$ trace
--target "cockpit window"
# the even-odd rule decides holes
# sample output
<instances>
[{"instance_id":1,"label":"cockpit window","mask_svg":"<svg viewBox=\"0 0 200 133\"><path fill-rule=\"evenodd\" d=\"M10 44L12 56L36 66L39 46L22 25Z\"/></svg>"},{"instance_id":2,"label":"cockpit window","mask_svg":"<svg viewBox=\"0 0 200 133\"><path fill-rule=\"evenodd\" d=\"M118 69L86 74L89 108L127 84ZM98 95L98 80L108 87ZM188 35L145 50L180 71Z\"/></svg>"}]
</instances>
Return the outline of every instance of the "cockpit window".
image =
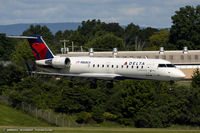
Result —
<instances>
[{"instance_id":1,"label":"cockpit window","mask_svg":"<svg viewBox=\"0 0 200 133\"><path fill-rule=\"evenodd\" d=\"M158 67L166 67L166 64L159 64Z\"/></svg>"},{"instance_id":2,"label":"cockpit window","mask_svg":"<svg viewBox=\"0 0 200 133\"><path fill-rule=\"evenodd\" d=\"M166 64L168 68L169 67L175 67L175 65L171 64Z\"/></svg>"},{"instance_id":3,"label":"cockpit window","mask_svg":"<svg viewBox=\"0 0 200 133\"><path fill-rule=\"evenodd\" d=\"M158 67L175 67L175 65L171 64L158 64Z\"/></svg>"}]
</instances>

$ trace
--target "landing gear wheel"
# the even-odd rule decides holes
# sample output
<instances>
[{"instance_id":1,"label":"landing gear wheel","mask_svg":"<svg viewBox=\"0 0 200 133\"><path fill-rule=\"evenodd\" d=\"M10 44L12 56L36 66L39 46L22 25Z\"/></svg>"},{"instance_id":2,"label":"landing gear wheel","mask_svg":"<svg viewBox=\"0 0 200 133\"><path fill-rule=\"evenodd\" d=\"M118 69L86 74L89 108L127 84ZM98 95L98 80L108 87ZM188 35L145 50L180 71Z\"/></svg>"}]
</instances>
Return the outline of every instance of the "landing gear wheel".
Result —
<instances>
[{"instance_id":1,"label":"landing gear wheel","mask_svg":"<svg viewBox=\"0 0 200 133\"><path fill-rule=\"evenodd\" d=\"M170 82L170 91L173 90L174 90L174 81L172 79Z\"/></svg>"}]
</instances>

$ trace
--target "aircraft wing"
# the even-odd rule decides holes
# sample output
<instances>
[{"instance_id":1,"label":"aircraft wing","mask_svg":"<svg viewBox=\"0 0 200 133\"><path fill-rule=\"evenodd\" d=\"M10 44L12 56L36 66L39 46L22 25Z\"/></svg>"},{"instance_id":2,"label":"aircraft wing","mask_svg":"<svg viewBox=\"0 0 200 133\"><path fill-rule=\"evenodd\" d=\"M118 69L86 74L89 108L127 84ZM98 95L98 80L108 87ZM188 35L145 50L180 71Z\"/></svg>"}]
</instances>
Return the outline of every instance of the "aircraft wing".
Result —
<instances>
[{"instance_id":1,"label":"aircraft wing","mask_svg":"<svg viewBox=\"0 0 200 133\"><path fill-rule=\"evenodd\" d=\"M35 74L44 75L57 76L66 77L70 77L77 78L75 77L80 78L88 78L92 79L90 78L99 79L111 79L109 80L116 79L123 79L123 77L121 75L115 74L99 73L89 73L73 74L57 73L41 72L32 71L31 73Z\"/></svg>"}]
</instances>

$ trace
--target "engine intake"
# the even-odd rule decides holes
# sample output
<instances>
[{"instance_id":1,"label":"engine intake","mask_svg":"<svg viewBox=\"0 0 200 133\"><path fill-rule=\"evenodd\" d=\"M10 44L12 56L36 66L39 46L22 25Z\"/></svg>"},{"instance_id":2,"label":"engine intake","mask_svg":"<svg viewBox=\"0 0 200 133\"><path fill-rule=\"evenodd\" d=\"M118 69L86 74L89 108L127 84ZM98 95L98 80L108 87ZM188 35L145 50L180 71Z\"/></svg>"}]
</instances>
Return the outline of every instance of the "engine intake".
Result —
<instances>
[{"instance_id":1,"label":"engine intake","mask_svg":"<svg viewBox=\"0 0 200 133\"><path fill-rule=\"evenodd\" d=\"M51 65L55 68L63 68L70 67L70 63L71 63L70 59L65 57L56 57L52 59Z\"/></svg>"}]
</instances>

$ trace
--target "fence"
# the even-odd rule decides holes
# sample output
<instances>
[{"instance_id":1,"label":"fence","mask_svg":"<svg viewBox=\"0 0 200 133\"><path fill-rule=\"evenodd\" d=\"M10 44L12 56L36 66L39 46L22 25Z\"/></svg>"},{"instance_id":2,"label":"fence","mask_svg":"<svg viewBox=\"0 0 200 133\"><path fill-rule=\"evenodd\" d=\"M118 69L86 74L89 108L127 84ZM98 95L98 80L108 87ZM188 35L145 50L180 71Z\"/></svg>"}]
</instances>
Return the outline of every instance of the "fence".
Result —
<instances>
[{"instance_id":1,"label":"fence","mask_svg":"<svg viewBox=\"0 0 200 133\"><path fill-rule=\"evenodd\" d=\"M68 116L70 115L56 113L51 110L38 109L38 108L29 104L22 102L21 105L18 106L18 109L38 119L41 119L53 125L59 126L62 127L78 127L81 125L77 123L76 123L72 116ZM12 105L13 102L12 101L9 97L4 96L0 96L0 103L3 104Z\"/></svg>"}]
</instances>

